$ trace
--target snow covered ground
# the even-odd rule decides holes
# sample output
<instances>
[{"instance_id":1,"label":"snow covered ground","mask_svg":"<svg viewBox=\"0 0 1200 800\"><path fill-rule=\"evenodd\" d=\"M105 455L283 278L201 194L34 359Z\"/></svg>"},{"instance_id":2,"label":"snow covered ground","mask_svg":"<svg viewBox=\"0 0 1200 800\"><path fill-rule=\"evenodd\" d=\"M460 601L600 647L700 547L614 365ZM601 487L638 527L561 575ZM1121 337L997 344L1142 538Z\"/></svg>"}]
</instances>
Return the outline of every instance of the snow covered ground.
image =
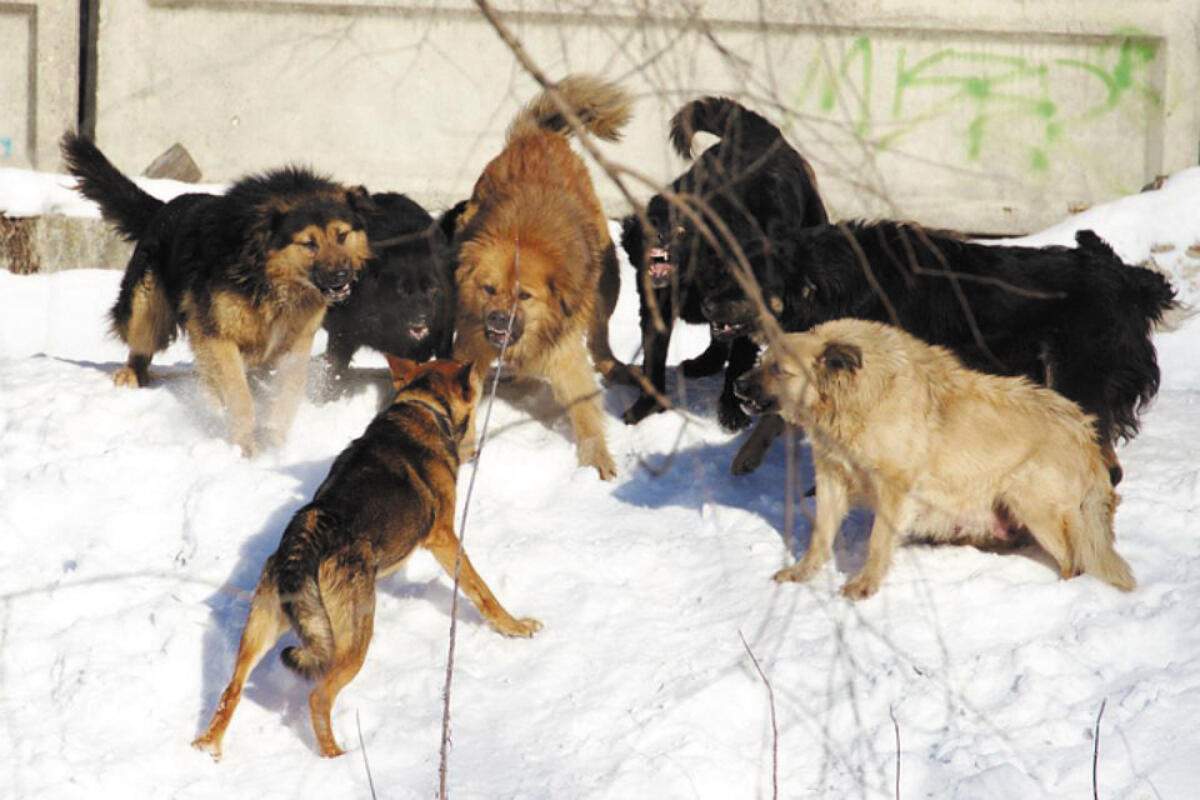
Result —
<instances>
[{"instance_id":1,"label":"snow covered ground","mask_svg":"<svg viewBox=\"0 0 1200 800\"><path fill-rule=\"evenodd\" d=\"M1118 548L1135 569L1141 587L1127 596L1087 577L1063 582L1036 551L997 556L965 548L904 548L878 596L853 606L835 590L865 556L866 513L854 515L830 568L810 585L776 586L768 576L793 558L782 535L785 458L779 446L755 475L732 478L727 468L740 439L720 432L713 411L718 379L690 383L686 415L659 415L629 429L617 417L633 395L625 389L608 392L609 438L622 474L610 485L575 464L574 447L545 390L502 386L474 497L465 547L508 610L546 623L532 641L502 639L463 603L453 700L450 794L462 798L770 798L772 737L767 693L738 637L743 634L773 686L778 717L780 797L893 797L898 724L902 797L977 798L1090 797L1094 722L1104 699L1098 778L1102 797L1192 798L1200 786L1200 539L1196 527L1200 493L1200 319L1157 337L1165 381L1139 438L1120 452L1126 475L1117 522ZM229 731L221 764L190 748L226 682L256 576L293 511L310 496L339 450L363 429L381 401L382 357L363 353L360 389L335 403L304 403L287 446L246 461L221 437L223 426L198 393L186 344L156 358L157 384L138 392L112 387L110 375L125 354L105 332L104 312L115 296L120 272L83 269L46 276L0 275L0 753L0 797L369 797L364 747L380 798L426 798L436 786L442 686L449 622L450 582L424 552L381 585L375 636L364 669L339 697L333 729L349 755L329 762L315 756L304 687L271 653L255 672ZM1095 209L1041 235L1065 243L1076 226L1093 225L1132 263L1152 257L1195 303L1200 237L1199 169L1180 174L1163 189ZM619 353L632 354L638 337L634 291L627 274L612 334ZM0 174L0 208L14 192L36 210L52 201ZM677 336L671 363L702 348L707 333L693 327Z\"/></svg>"}]
</instances>

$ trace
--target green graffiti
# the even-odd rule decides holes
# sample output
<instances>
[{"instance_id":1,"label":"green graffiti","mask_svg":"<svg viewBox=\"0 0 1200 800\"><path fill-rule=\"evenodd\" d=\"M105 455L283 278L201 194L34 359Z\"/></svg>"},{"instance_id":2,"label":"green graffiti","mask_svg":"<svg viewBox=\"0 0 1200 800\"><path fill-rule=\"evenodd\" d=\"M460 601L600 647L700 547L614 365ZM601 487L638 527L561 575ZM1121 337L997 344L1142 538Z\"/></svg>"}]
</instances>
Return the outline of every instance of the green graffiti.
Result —
<instances>
[{"instance_id":1,"label":"green graffiti","mask_svg":"<svg viewBox=\"0 0 1200 800\"><path fill-rule=\"evenodd\" d=\"M1153 85L1153 74L1161 47L1138 30L1118 30L1110 44L1095 48L1092 60L1057 58L1038 60L1016 55L945 47L910 62L909 48L901 46L897 49L889 116L873 117L873 95L881 89L876 71L878 49L867 36L855 37L837 60L815 56L808 63L795 96L797 107L815 107L822 116L848 119L855 133L881 149L892 148L924 126L939 120L961 119L962 155L968 162L981 159L993 132L1005 132L1018 122L1032 120L1041 128L1040 140L1030 143L1028 168L1036 173L1048 171L1055 150L1068 146L1073 129L1128 107L1129 102L1140 101L1160 108L1162 97ZM1078 86L1081 74L1098 82L1105 98L1085 109L1068 112L1054 98L1055 87Z\"/></svg>"}]
</instances>

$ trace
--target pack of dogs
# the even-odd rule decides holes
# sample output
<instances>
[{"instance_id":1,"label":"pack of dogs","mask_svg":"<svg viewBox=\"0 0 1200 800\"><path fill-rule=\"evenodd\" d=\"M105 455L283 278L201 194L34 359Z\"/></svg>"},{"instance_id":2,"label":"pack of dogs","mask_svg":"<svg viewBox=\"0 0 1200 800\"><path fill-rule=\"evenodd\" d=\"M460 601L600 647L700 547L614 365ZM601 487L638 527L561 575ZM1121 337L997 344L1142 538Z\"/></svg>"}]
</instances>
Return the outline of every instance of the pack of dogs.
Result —
<instances>
[{"instance_id":1,"label":"pack of dogs","mask_svg":"<svg viewBox=\"0 0 1200 800\"><path fill-rule=\"evenodd\" d=\"M632 385L637 395L622 417L631 426L668 407L667 350L676 320L710 326L708 347L680 365L681 380L725 372L715 417L731 433L755 424L730 466L735 475L752 472L787 425L805 433L813 455L816 512L810 543L800 562L775 574L777 582L808 580L825 567L844 516L855 503L875 511L864 566L842 588L847 598L864 599L880 590L897 544L911 537L1002 550L1034 544L1069 578L1087 573L1125 592L1135 588L1134 572L1114 548L1115 489L1124 476L1115 447L1132 437L1161 380L1151 333L1177 308L1173 286L1158 272L1124 263L1094 231L1079 231L1074 248L977 243L955 233L889 220L830 222L813 168L772 121L726 97L705 97L686 103L669 123L669 142L692 165L622 223L616 244L586 168L569 141L578 132L615 143L632 114L632 97L618 85L590 75L572 75L535 96L511 121L502 150L483 169L469 197L436 217L405 195L345 185L307 169L287 167L239 179L223 194L188 193L164 203L139 188L86 139L70 132L63 139L64 159L80 190L135 247L110 314L113 333L128 346L128 360L112 376L117 386L147 386L152 358L184 332L202 384L225 414L229 440L248 456L284 441L305 392L316 331L326 329L325 386L343 392L355 353L364 346L387 356L394 399L336 459L311 501L294 514L255 589L230 682L196 745L219 759L225 732L251 670L287 631L300 640L280 654L285 666L313 682L310 719L321 755L341 755L329 721L336 695L360 671L372 633L376 583L421 546L453 575L486 621L504 636L530 637L541 623L508 614L461 551L454 529L456 472L475 453L475 413L489 369L547 382L570 422L579 463L611 481L618 471L606 437L601 385ZM642 365L625 365L612 353L607 332L620 288L618 243L629 257L640 304ZM272 384L258 413L248 377L259 370ZM693 159L693 139L702 132L716 141Z\"/></svg>"}]
</instances>

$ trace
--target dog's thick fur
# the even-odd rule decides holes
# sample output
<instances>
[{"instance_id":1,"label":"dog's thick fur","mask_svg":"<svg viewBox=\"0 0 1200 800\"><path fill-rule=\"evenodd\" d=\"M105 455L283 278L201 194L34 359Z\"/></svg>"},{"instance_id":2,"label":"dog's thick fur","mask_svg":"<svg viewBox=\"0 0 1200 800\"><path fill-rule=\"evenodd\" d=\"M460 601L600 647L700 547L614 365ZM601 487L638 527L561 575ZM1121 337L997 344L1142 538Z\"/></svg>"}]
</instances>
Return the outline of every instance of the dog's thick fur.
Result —
<instances>
[{"instance_id":1,"label":"dog's thick fur","mask_svg":"<svg viewBox=\"0 0 1200 800\"><path fill-rule=\"evenodd\" d=\"M255 448L255 413L245 370L250 367L274 367L277 373L274 402L266 425L269 444L277 444L286 436L304 389L312 340L329 304L344 298L370 253L363 215L370 201L364 188L348 188L301 168L287 168L238 180L225 195L185 194L165 203L147 194L116 169L90 141L69 132L63 139L63 154L82 194L99 204L105 218L136 245L111 314L113 330L129 347L128 363L113 375L117 385L145 386L152 355L166 348L181 328L187 333L201 377L226 410L231 440L249 455Z\"/></svg>"},{"instance_id":2,"label":"dog's thick fur","mask_svg":"<svg viewBox=\"0 0 1200 800\"><path fill-rule=\"evenodd\" d=\"M290 669L317 682L310 696L311 719L320 753L327 758L343 754L331 731L330 713L337 694L360 670L372 635L376 580L396 570L418 545L428 549L451 577L460 559L460 586L482 615L500 633L528 638L542 627L535 619L514 619L499 603L460 548L454 532L458 447L473 417L479 385L469 364L440 360L424 364L388 357L397 393L393 404L374 419L363 434L340 454L310 503L298 510L283 534L279 547L264 566L243 632L232 679L220 699L207 730L192 743L220 759L223 737L250 671L290 627L300 637L301 645L284 649L281 658Z\"/></svg>"},{"instance_id":3,"label":"dog's thick fur","mask_svg":"<svg viewBox=\"0 0 1200 800\"><path fill-rule=\"evenodd\" d=\"M629 381L626 367L613 358L606 329L620 289L617 262L604 214L582 160L571 150L567 139L570 129L548 94L543 93L526 106L510 124L505 149L487 165L467 203L450 223L457 229L454 243L459 304L455 357L474 362L481 375L497 357L506 337L505 364L518 376L545 377L550 383L557 401L567 409L576 437L579 463L595 467L603 479L615 477L616 467L606 443L600 394L582 343L585 337L596 369L609 380ZM594 136L614 141L630 115L630 100L620 88L580 74L565 79L556 86L566 102Z\"/></svg>"},{"instance_id":4,"label":"dog's thick fur","mask_svg":"<svg viewBox=\"0 0 1200 800\"><path fill-rule=\"evenodd\" d=\"M805 426L811 440L816 476L816 519L809 548L800 562L775 574L776 581L806 581L830 559L834 537L851 503L861 500L875 511L865 566L843 586L843 594L856 600L875 594L886 574L898 539L911 532L936 540L990 544L1023 527L1055 561L1064 579L1086 572L1127 592L1136 586L1130 567L1113 549L1113 513L1117 502L1095 434L1094 420L1061 395L1021 378L995 376L965 368L947 349L928 345L894 326L845 318L818 326L808 333L786 335L781 347L769 347L760 366L739 380L738 394L757 410L777 410L789 423Z\"/></svg>"},{"instance_id":5,"label":"dog's thick fur","mask_svg":"<svg viewBox=\"0 0 1200 800\"><path fill-rule=\"evenodd\" d=\"M1126 264L1092 230L1079 231L1076 248L986 245L896 222L858 223L823 227L777 226L772 237L774 255L752 259L756 277L785 330L801 331L831 319L852 317L896 324L927 342L948 347L971 368L1003 375L1021 375L1055 389L1096 418L1098 436L1115 486L1122 474L1114 449L1117 440L1131 438L1138 430L1138 412L1157 393L1160 377L1151 330L1174 304L1174 289L1160 273ZM714 313L727 322L755 325L756 311L736 286L728 283ZM765 442L752 439L735 460L758 464Z\"/></svg>"},{"instance_id":6,"label":"dog's thick fur","mask_svg":"<svg viewBox=\"0 0 1200 800\"><path fill-rule=\"evenodd\" d=\"M367 215L367 231L373 253L347 300L329 307L323 324L329 335L326 358L335 379L342 378L355 352L363 346L420 362L434 357L449 358L452 354L455 307L455 287L449 264L446 238L432 216L406 195L395 193L372 193L372 209Z\"/></svg>"},{"instance_id":7,"label":"dog's thick fur","mask_svg":"<svg viewBox=\"0 0 1200 800\"><path fill-rule=\"evenodd\" d=\"M671 183L670 192L694 207L702 218L745 223L738 228L754 238L764 236L774 222L791 219L802 225L825 225L829 219L816 187L815 174L806 160L786 141L777 126L729 98L705 97L684 105L672 119L670 139L679 156L690 159L695 132L706 132L721 138L696 159L690 168ZM705 246L692 221L660 193L647 204L648 230L636 214L623 219L621 243L637 273L643 348L643 372L659 394L665 393L666 357L675 316L693 324L709 323L703 309L703 292L694 270L701 260L695 251ZM733 395L733 383L740 374L753 365L758 350L750 340L733 329L713 326L709 347L699 357L682 362L681 369L685 378L714 374L726 367L724 389L718 402L718 419L724 428L737 431L749 422ZM643 392L623 415L629 425L663 409L651 394ZM656 327L650 292L661 316L665 329Z\"/></svg>"}]
</instances>

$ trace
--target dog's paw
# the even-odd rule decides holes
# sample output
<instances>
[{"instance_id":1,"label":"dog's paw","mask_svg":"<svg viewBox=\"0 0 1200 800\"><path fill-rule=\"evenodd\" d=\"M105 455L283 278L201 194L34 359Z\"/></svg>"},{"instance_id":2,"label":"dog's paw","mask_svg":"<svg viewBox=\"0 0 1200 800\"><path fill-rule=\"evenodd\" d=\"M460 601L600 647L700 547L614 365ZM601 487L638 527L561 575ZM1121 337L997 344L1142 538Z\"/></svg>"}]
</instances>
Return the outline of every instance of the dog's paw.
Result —
<instances>
[{"instance_id":1,"label":"dog's paw","mask_svg":"<svg viewBox=\"0 0 1200 800\"><path fill-rule=\"evenodd\" d=\"M723 429L730 432L735 432L745 428L751 423L751 417L742 411L736 399L731 395L726 398L723 394L718 403L718 421Z\"/></svg>"},{"instance_id":2,"label":"dog's paw","mask_svg":"<svg viewBox=\"0 0 1200 800\"><path fill-rule=\"evenodd\" d=\"M131 366L121 366L113 375L113 382L115 386L133 388L139 388L142 384L136 371Z\"/></svg>"},{"instance_id":3,"label":"dog's paw","mask_svg":"<svg viewBox=\"0 0 1200 800\"><path fill-rule=\"evenodd\" d=\"M222 756L222 750L220 741L206 733L192 741L191 746L196 749L209 754L215 762L219 762Z\"/></svg>"},{"instance_id":4,"label":"dog's paw","mask_svg":"<svg viewBox=\"0 0 1200 800\"><path fill-rule=\"evenodd\" d=\"M333 741L321 743L319 748L321 757L326 758L336 758L345 755L345 751Z\"/></svg>"},{"instance_id":5,"label":"dog's paw","mask_svg":"<svg viewBox=\"0 0 1200 800\"><path fill-rule=\"evenodd\" d=\"M499 632L506 636L517 638L530 638L543 628L542 622L532 618L511 619L503 624L497 624L496 627Z\"/></svg>"},{"instance_id":6,"label":"dog's paw","mask_svg":"<svg viewBox=\"0 0 1200 800\"><path fill-rule=\"evenodd\" d=\"M841 590L842 595L851 600L860 600L868 598L879 590L880 582L878 578L859 573L844 584Z\"/></svg>"},{"instance_id":7,"label":"dog's paw","mask_svg":"<svg viewBox=\"0 0 1200 800\"><path fill-rule=\"evenodd\" d=\"M626 410L622 416L624 423L628 425L635 425L647 417L653 414L660 413L664 410L652 396L643 394Z\"/></svg>"},{"instance_id":8,"label":"dog's paw","mask_svg":"<svg viewBox=\"0 0 1200 800\"><path fill-rule=\"evenodd\" d=\"M698 357L684 360L680 366L681 373L687 378L697 378L709 376L716 374L724 367L726 359L723 352L715 357L709 356L707 352Z\"/></svg>"},{"instance_id":9,"label":"dog's paw","mask_svg":"<svg viewBox=\"0 0 1200 800\"><path fill-rule=\"evenodd\" d=\"M735 456L731 464L731 474L736 475L742 475L752 473L762 464L767 449L753 438L743 444Z\"/></svg>"},{"instance_id":10,"label":"dog's paw","mask_svg":"<svg viewBox=\"0 0 1200 800\"><path fill-rule=\"evenodd\" d=\"M775 582L803 582L808 580L820 570L822 564L814 561L802 560L799 562L789 567L781 569L774 574L772 578Z\"/></svg>"},{"instance_id":11,"label":"dog's paw","mask_svg":"<svg viewBox=\"0 0 1200 800\"><path fill-rule=\"evenodd\" d=\"M581 466L591 466L596 469L601 479L606 481L614 479L617 474L615 463L603 439L596 439L582 441L578 447L578 461Z\"/></svg>"}]
</instances>

